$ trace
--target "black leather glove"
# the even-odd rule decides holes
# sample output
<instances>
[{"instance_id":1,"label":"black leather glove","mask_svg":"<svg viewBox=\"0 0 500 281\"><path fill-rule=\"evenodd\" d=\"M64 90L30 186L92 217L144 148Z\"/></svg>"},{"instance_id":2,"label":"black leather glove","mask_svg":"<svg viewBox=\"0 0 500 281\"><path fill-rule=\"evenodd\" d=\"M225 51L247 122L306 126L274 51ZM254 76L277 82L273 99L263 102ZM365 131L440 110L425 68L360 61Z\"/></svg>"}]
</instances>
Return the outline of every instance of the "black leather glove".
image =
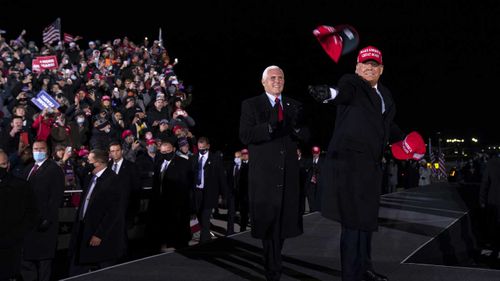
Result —
<instances>
[{"instance_id":1,"label":"black leather glove","mask_svg":"<svg viewBox=\"0 0 500 281\"><path fill-rule=\"evenodd\" d=\"M45 219L40 219L39 225L38 225L37 229L39 232L43 232L47 231L50 227L52 223L49 220Z\"/></svg>"},{"instance_id":2,"label":"black leather glove","mask_svg":"<svg viewBox=\"0 0 500 281\"><path fill-rule=\"evenodd\" d=\"M309 93L315 100L319 102L323 102L326 100L331 98L331 94L330 89L327 85L314 85L316 86L309 85L308 88Z\"/></svg>"}]
</instances>

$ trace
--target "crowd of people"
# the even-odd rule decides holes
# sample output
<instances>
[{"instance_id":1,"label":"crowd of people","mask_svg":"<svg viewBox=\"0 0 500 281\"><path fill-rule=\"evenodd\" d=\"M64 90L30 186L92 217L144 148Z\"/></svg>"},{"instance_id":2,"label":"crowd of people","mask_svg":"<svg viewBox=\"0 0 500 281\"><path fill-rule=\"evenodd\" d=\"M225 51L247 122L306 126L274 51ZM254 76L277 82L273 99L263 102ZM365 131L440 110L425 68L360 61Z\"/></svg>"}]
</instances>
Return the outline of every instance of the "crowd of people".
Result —
<instances>
[{"instance_id":1,"label":"crowd of people","mask_svg":"<svg viewBox=\"0 0 500 281\"><path fill-rule=\"evenodd\" d=\"M182 213L160 218L150 215L149 225L155 225L157 219L171 221L179 229L186 225L189 231L190 216L197 213L196 207L184 195L198 167L190 164L201 143L210 143L206 138L196 139L192 132L195 122L186 109L191 103L192 93L173 72L178 59L171 61L168 53L160 41L135 43L125 37L107 41L73 42L39 46L32 41L26 41L24 31L18 38L8 41L0 36L0 146L4 172L27 181L33 194L25 197L35 199L25 203L23 198L17 198L18 205L7 205L16 208L26 207L19 214L29 211L30 216L24 216L16 236L9 237L12 256L2 257L9 270L5 275L3 266L1 280L11 277L20 270L24 280L49 280L58 237L58 210L62 205L65 191L72 191L68 206L78 208L70 246L71 265L70 275L116 263L127 253L127 231L137 213L143 188L150 187L159 200L168 200L169 210L182 206ZM58 64L55 68L38 71L32 65L33 59L42 56L56 56ZM168 243L172 247L186 246L191 234L187 230L182 238L177 234L167 241L158 241L163 248ZM57 102L58 106L39 108L34 100L43 91ZM177 178L162 177L171 160L184 174L173 173ZM172 180L176 184L185 181L178 191L170 190ZM161 231L148 226L153 237ZM156 205L153 201L147 212L153 213ZM5 181L2 174L2 185L9 186L11 181ZM206 189L211 189L212 183L205 183ZM220 194L217 181L215 196ZM220 153L214 153L215 159L220 159Z\"/></svg>"}]
</instances>

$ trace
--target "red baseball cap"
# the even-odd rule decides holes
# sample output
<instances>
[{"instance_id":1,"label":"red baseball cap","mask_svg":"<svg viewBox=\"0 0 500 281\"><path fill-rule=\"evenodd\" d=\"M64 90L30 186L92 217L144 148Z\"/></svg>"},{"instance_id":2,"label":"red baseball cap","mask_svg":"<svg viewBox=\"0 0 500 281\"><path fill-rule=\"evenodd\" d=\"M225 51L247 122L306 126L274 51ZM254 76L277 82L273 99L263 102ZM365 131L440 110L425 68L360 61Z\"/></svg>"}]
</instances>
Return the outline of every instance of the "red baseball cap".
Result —
<instances>
[{"instance_id":1,"label":"red baseball cap","mask_svg":"<svg viewBox=\"0 0 500 281\"><path fill-rule=\"evenodd\" d=\"M381 51L375 47L371 46L369 46L360 50L358 54L357 61L358 63L362 63L366 61L371 60L375 61L380 64L383 64Z\"/></svg>"},{"instance_id":2,"label":"red baseball cap","mask_svg":"<svg viewBox=\"0 0 500 281\"><path fill-rule=\"evenodd\" d=\"M241 154L248 154L248 152L249 154L248 149L242 149L241 152Z\"/></svg>"},{"instance_id":3,"label":"red baseball cap","mask_svg":"<svg viewBox=\"0 0 500 281\"><path fill-rule=\"evenodd\" d=\"M179 125L174 126L172 129L172 131L175 135L176 131L184 129L183 128L183 127Z\"/></svg>"},{"instance_id":4,"label":"red baseball cap","mask_svg":"<svg viewBox=\"0 0 500 281\"><path fill-rule=\"evenodd\" d=\"M394 157L399 160L406 160L410 159L419 160L425 155L426 151L426 146L424 141L422 137L419 133L414 131L410 133L406 136L404 140L395 143L391 145L391 150Z\"/></svg>"},{"instance_id":5,"label":"red baseball cap","mask_svg":"<svg viewBox=\"0 0 500 281\"><path fill-rule=\"evenodd\" d=\"M156 144L156 141L153 139L148 139L146 142L147 146L148 145Z\"/></svg>"},{"instance_id":6,"label":"red baseball cap","mask_svg":"<svg viewBox=\"0 0 500 281\"><path fill-rule=\"evenodd\" d=\"M127 136L132 135L133 135L133 132L130 130L124 130L121 135L122 139L125 139Z\"/></svg>"},{"instance_id":7,"label":"red baseball cap","mask_svg":"<svg viewBox=\"0 0 500 281\"><path fill-rule=\"evenodd\" d=\"M313 33L325 51L332 60L336 62L340 59L340 56L348 53L356 48L359 42L359 36L356 30L352 26L348 25L339 25L334 27L323 25L321 25L314 30Z\"/></svg>"}]
</instances>

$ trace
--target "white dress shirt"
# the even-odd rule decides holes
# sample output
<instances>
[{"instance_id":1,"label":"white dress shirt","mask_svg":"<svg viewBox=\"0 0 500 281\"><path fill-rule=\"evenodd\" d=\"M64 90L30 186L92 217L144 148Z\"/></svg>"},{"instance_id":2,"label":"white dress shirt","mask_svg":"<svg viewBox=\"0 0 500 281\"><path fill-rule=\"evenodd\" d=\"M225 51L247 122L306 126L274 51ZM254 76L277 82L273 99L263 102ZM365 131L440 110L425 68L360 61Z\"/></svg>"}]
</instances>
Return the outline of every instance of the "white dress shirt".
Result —
<instances>
[{"instance_id":1,"label":"white dress shirt","mask_svg":"<svg viewBox=\"0 0 500 281\"><path fill-rule=\"evenodd\" d=\"M105 167L104 169L100 171L95 174L95 178L93 175L94 180L92 182L84 202L83 209L82 218L84 218L91 196L95 187L97 179L99 178L106 169Z\"/></svg>"},{"instance_id":2,"label":"white dress shirt","mask_svg":"<svg viewBox=\"0 0 500 281\"><path fill-rule=\"evenodd\" d=\"M206 163L209 153L209 151L208 151L203 155L202 155L198 153L199 156L198 160L198 164L199 162L201 157L203 157L201 173L201 183L198 185L196 185L196 189L197 188L203 189L204 187L204 167Z\"/></svg>"},{"instance_id":3,"label":"white dress shirt","mask_svg":"<svg viewBox=\"0 0 500 281\"><path fill-rule=\"evenodd\" d=\"M125 158L121 158L118 162L113 162L112 170L116 171L114 172L117 174L118 174L120 170L123 163L123 159ZM114 167L115 163L116 165L116 170L114 170Z\"/></svg>"}]
</instances>

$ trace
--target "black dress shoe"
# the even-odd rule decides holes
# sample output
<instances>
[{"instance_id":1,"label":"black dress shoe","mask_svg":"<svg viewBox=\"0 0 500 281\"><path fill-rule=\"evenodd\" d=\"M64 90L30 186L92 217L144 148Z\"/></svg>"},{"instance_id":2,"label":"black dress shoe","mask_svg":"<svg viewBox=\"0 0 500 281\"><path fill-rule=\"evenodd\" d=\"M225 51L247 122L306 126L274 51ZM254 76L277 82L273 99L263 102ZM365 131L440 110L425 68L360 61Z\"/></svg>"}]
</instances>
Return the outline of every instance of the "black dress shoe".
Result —
<instances>
[{"instance_id":1,"label":"black dress shoe","mask_svg":"<svg viewBox=\"0 0 500 281\"><path fill-rule=\"evenodd\" d=\"M367 270L363 275L363 281L388 281L388 279L387 277L376 272L372 270Z\"/></svg>"}]
</instances>

